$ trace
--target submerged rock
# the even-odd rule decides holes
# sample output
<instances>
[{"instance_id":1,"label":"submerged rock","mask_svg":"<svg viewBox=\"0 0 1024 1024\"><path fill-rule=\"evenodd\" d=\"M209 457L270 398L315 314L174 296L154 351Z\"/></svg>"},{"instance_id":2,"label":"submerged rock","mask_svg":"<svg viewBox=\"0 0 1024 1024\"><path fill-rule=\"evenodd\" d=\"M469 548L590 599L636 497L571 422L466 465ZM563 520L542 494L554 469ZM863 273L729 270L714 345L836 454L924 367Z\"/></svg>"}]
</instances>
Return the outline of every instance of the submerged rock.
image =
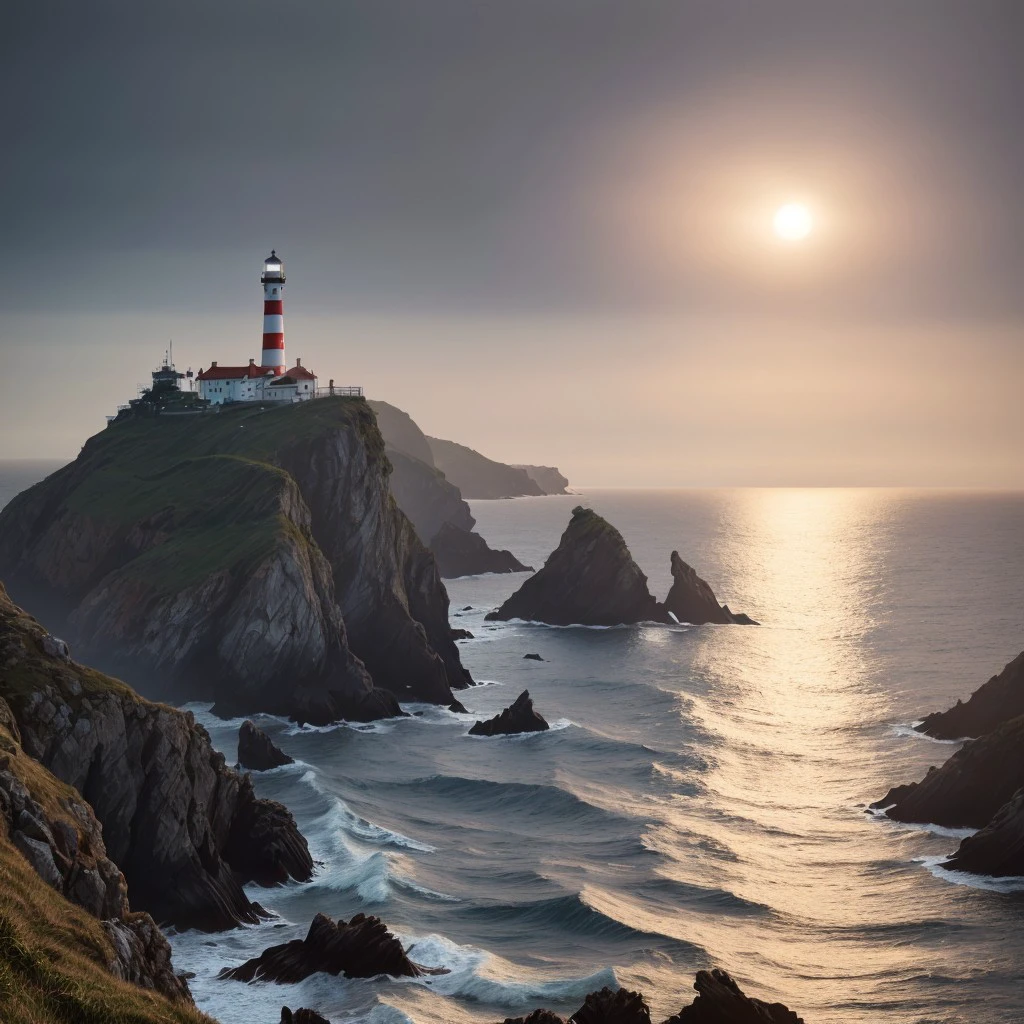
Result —
<instances>
[{"instance_id":1,"label":"submerged rock","mask_svg":"<svg viewBox=\"0 0 1024 1024\"><path fill-rule=\"evenodd\" d=\"M1000 808L986 826L974 835L963 839L957 852L943 865L949 869L996 877L1024 876L1024 788L1016 792L1009 802Z\"/></svg>"},{"instance_id":2,"label":"submerged rock","mask_svg":"<svg viewBox=\"0 0 1024 1024\"><path fill-rule=\"evenodd\" d=\"M897 821L935 824L951 827L983 828L1024 785L1024 715L1001 726L979 739L969 741L940 767L932 767L920 782L895 787L873 806Z\"/></svg>"},{"instance_id":3,"label":"submerged rock","mask_svg":"<svg viewBox=\"0 0 1024 1024\"><path fill-rule=\"evenodd\" d=\"M920 731L939 739L954 739L983 736L1009 720L1024 715L1024 651L973 693L966 703L958 701L956 705L944 712L936 712L929 715L916 727Z\"/></svg>"},{"instance_id":4,"label":"submerged rock","mask_svg":"<svg viewBox=\"0 0 1024 1024\"><path fill-rule=\"evenodd\" d=\"M246 720L239 729L238 748L238 760L241 766L250 770L261 771L267 770L287 764L294 763L294 759L280 750L270 739L263 730L258 727L250 720Z\"/></svg>"},{"instance_id":5,"label":"submerged rock","mask_svg":"<svg viewBox=\"0 0 1024 1024\"><path fill-rule=\"evenodd\" d=\"M633 559L620 532L591 509L578 506L573 510L572 517L557 547L540 570L526 581L497 611L488 614L487 619L506 620L516 618L558 625L613 625L646 621L667 621L666 615L648 590L647 579Z\"/></svg>"},{"instance_id":6,"label":"submerged rock","mask_svg":"<svg viewBox=\"0 0 1024 1024\"><path fill-rule=\"evenodd\" d=\"M506 735L530 732L545 731L550 728L545 719L535 711L528 690L524 690L512 705L506 708L493 718L486 721L477 721L469 731L469 735L486 736Z\"/></svg>"},{"instance_id":7,"label":"submerged rock","mask_svg":"<svg viewBox=\"0 0 1024 1024\"><path fill-rule=\"evenodd\" d=\"M380 975L399 977L415 977L427 973L447 973L413 964L409 959L399 940L389 932L386 925L376 917L358 914L349 921L335 921L323 914L316 914L305 938L270 947L258 956L235 968L224 968L218 977L243 981L263 980L281 983L296 983L317 972L350 977L374 977Z\"/></svg>"},{"instance_id":8,"label":"submerged rock","mask_svg":"<svg viewBox=\"0 0 1024 1024\"><path fill-rule=\"evenodd\" d=\"M698 994L693 1003L665 1022L665 1024L803 1024L803 1019L780 1003L768 1003L745 995L737 983L724 970L714 969L710 971L698 971L694 985Z\"/></svg>"},{"instance_id":9,"label":"submerged rock","mask_svg":"<svg viewBox=\"0 0 1024 1024\"><path fill-rule=\"evenodd\" d=\"M446 579L485 573L510 573L532 571L532 567L525 566L509 551L492 549L479 534L445 522L430 542L430 548L436 559L441 576Z\"/></svg>"}]
</instances>

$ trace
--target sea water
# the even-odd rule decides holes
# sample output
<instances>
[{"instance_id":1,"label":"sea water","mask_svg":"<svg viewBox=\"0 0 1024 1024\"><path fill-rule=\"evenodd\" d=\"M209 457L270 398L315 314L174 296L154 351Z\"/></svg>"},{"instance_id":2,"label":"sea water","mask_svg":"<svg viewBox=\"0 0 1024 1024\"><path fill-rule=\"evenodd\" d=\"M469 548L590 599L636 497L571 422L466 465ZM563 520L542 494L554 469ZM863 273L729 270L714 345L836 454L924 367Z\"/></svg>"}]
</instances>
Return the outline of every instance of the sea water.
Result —
<instances>
[{"instance_id":1,"label":"sea water","mask_svg":"<svg viewBox=\"0 0 1024 1024\"><path fill-rule=\"evenodd\" d=\"M645 991L658 1021L692 1000L693 973L701 967L726 967L752 995L785 1001L811 1024L1007 1024L1024 1020L1024 880L978 880L940 867L963 833L896 824L865 812L892 784L916 779L957 749L914 733L912 722L967 695L1024 648L1024 495L1004 493L789 489L710 491L588 491L578 496L471 503L483 535L537 567L553 549L575 503L591 505L620 529L659 598L668 591L670 550L676 549L713 585L720 600L760 621L762 626L653 626L589 629L486 622L484 617L526 578L491 575L448 582L452 623L475 634L459 648L479 686L459 694L470 715L424 706L413 717L363 726L307 728L264 715L256 720L298 763L256 775L257 790L291 807L319 864L312 883L250 893L277 916L265 923L215 935L172 934L176 965L195 973L191 983L198 1005L227 1024L252 1024L284 1004L313 1006L334 1021L484 1023L544 1005L568 1015L591 990L615 983ZM399 981L312 977L296 987L219 981L216 974L276 943L302 936L316 911L344 918L358 912L378 914L404 940L416 962L449 968L449 975ZM472 721L495 714L526 688L554 728L546 733L503 739L469 737ZM232 763L240 720L218 721L204 705L190 705Z\"/></svg>"}]
</instances>

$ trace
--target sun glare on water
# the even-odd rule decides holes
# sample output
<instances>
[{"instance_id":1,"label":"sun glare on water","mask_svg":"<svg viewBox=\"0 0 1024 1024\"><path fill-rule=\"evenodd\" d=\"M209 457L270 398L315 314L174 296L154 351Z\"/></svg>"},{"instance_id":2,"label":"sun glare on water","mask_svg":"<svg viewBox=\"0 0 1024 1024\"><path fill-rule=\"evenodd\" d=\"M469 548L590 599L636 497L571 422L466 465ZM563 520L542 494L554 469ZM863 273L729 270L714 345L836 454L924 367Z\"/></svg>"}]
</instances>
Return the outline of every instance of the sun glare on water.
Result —
<instances>
[{"instance_id":1,"label":"sun glare on water","mask_svg":"<svg viewBox=\"0 0 1024 1024\"><path fill-rule=\"evenodd\" d=\"M809 235L814 225L813 217L808 207L800 203L787 203L779 208L774 215L773 224L774 231L777 237L785 241L800 241Z\"/></svg>"}]
</instances>

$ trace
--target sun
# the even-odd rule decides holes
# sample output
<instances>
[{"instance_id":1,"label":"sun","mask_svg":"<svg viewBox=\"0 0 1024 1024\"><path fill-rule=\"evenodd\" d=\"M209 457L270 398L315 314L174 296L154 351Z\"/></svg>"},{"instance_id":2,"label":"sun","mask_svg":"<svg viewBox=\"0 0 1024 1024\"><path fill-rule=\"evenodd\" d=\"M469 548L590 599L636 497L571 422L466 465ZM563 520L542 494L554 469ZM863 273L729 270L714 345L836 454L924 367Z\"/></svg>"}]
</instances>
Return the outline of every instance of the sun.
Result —
<instances>
[{"instance_id":1,"label":"sun","mask_svg":"<svg viewBox=\"0 0 1024 1024\"><path fill-rule=\"evenodd\" d=\"M791 202L780 207L776 212L773 219L773 226L776 236L785 241L799 241L807 237L813 229L814 219L808 207L801 203Z\"/></svg>"}]
</instances>

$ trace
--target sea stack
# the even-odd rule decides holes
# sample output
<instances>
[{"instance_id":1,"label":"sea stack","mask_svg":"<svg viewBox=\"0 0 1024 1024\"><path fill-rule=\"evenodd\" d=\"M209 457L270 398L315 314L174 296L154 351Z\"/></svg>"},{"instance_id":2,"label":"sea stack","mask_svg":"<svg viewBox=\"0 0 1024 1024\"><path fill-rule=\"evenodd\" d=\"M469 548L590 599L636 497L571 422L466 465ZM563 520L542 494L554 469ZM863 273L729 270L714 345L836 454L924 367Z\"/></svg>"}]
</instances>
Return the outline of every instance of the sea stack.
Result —
<instances>
[{"instance_id":1,"label":"sea stack","mask_svg":"<svg viewBox=\"0 0 1024 1024\"><path fill-rule=\"evenodd\" d=\"M250 720L246 720L239 729L238 748L238 762L244 768L256 771L263 771L295 762L294 759L279 749L264 732Z\"/></svg>"},{"instance_id":2,"label":"sea stack","mask_svg":"<svg viewBox=\"0 0 1024 1024\"><path fill-rule=\"evenodd\" d=\"M469 735L480 736L510 735L528 732L547 731L549 726L546 720L535 711L528 690L524 690L512 705L506 708L492 719L485 721L478 721L470 728Z\"/></svg>"},{"instance_id":3,"label":"sea stack","mask_svg":"<svg viewBox=\"0 0 1024 1024\"><path fill-rule=\"evenodd\" d=\"M577 506L556 550L550 555L544 566L496 611L489 614L487 619L506 620L515 618L557 625L585 624L609 626L647 621L666 621L665 612L649 592L647 578L633 559L620 532L592 509Z\"/></svg>"},{"instance_id":4,"label":"sea stack","mask_svg":"<svg viewBox=\"0 0 1024 1024\"><path fill-rule=\"evenodd\" d=\"M697 625L707 623L732 624L758 624L748 616L731 612L727 606L719 605L711 586L687 563L682 559L676 550L671 555L671 569L673 584L664 603L664 610L680 622Z\"/></svg>"}]
</instances>

